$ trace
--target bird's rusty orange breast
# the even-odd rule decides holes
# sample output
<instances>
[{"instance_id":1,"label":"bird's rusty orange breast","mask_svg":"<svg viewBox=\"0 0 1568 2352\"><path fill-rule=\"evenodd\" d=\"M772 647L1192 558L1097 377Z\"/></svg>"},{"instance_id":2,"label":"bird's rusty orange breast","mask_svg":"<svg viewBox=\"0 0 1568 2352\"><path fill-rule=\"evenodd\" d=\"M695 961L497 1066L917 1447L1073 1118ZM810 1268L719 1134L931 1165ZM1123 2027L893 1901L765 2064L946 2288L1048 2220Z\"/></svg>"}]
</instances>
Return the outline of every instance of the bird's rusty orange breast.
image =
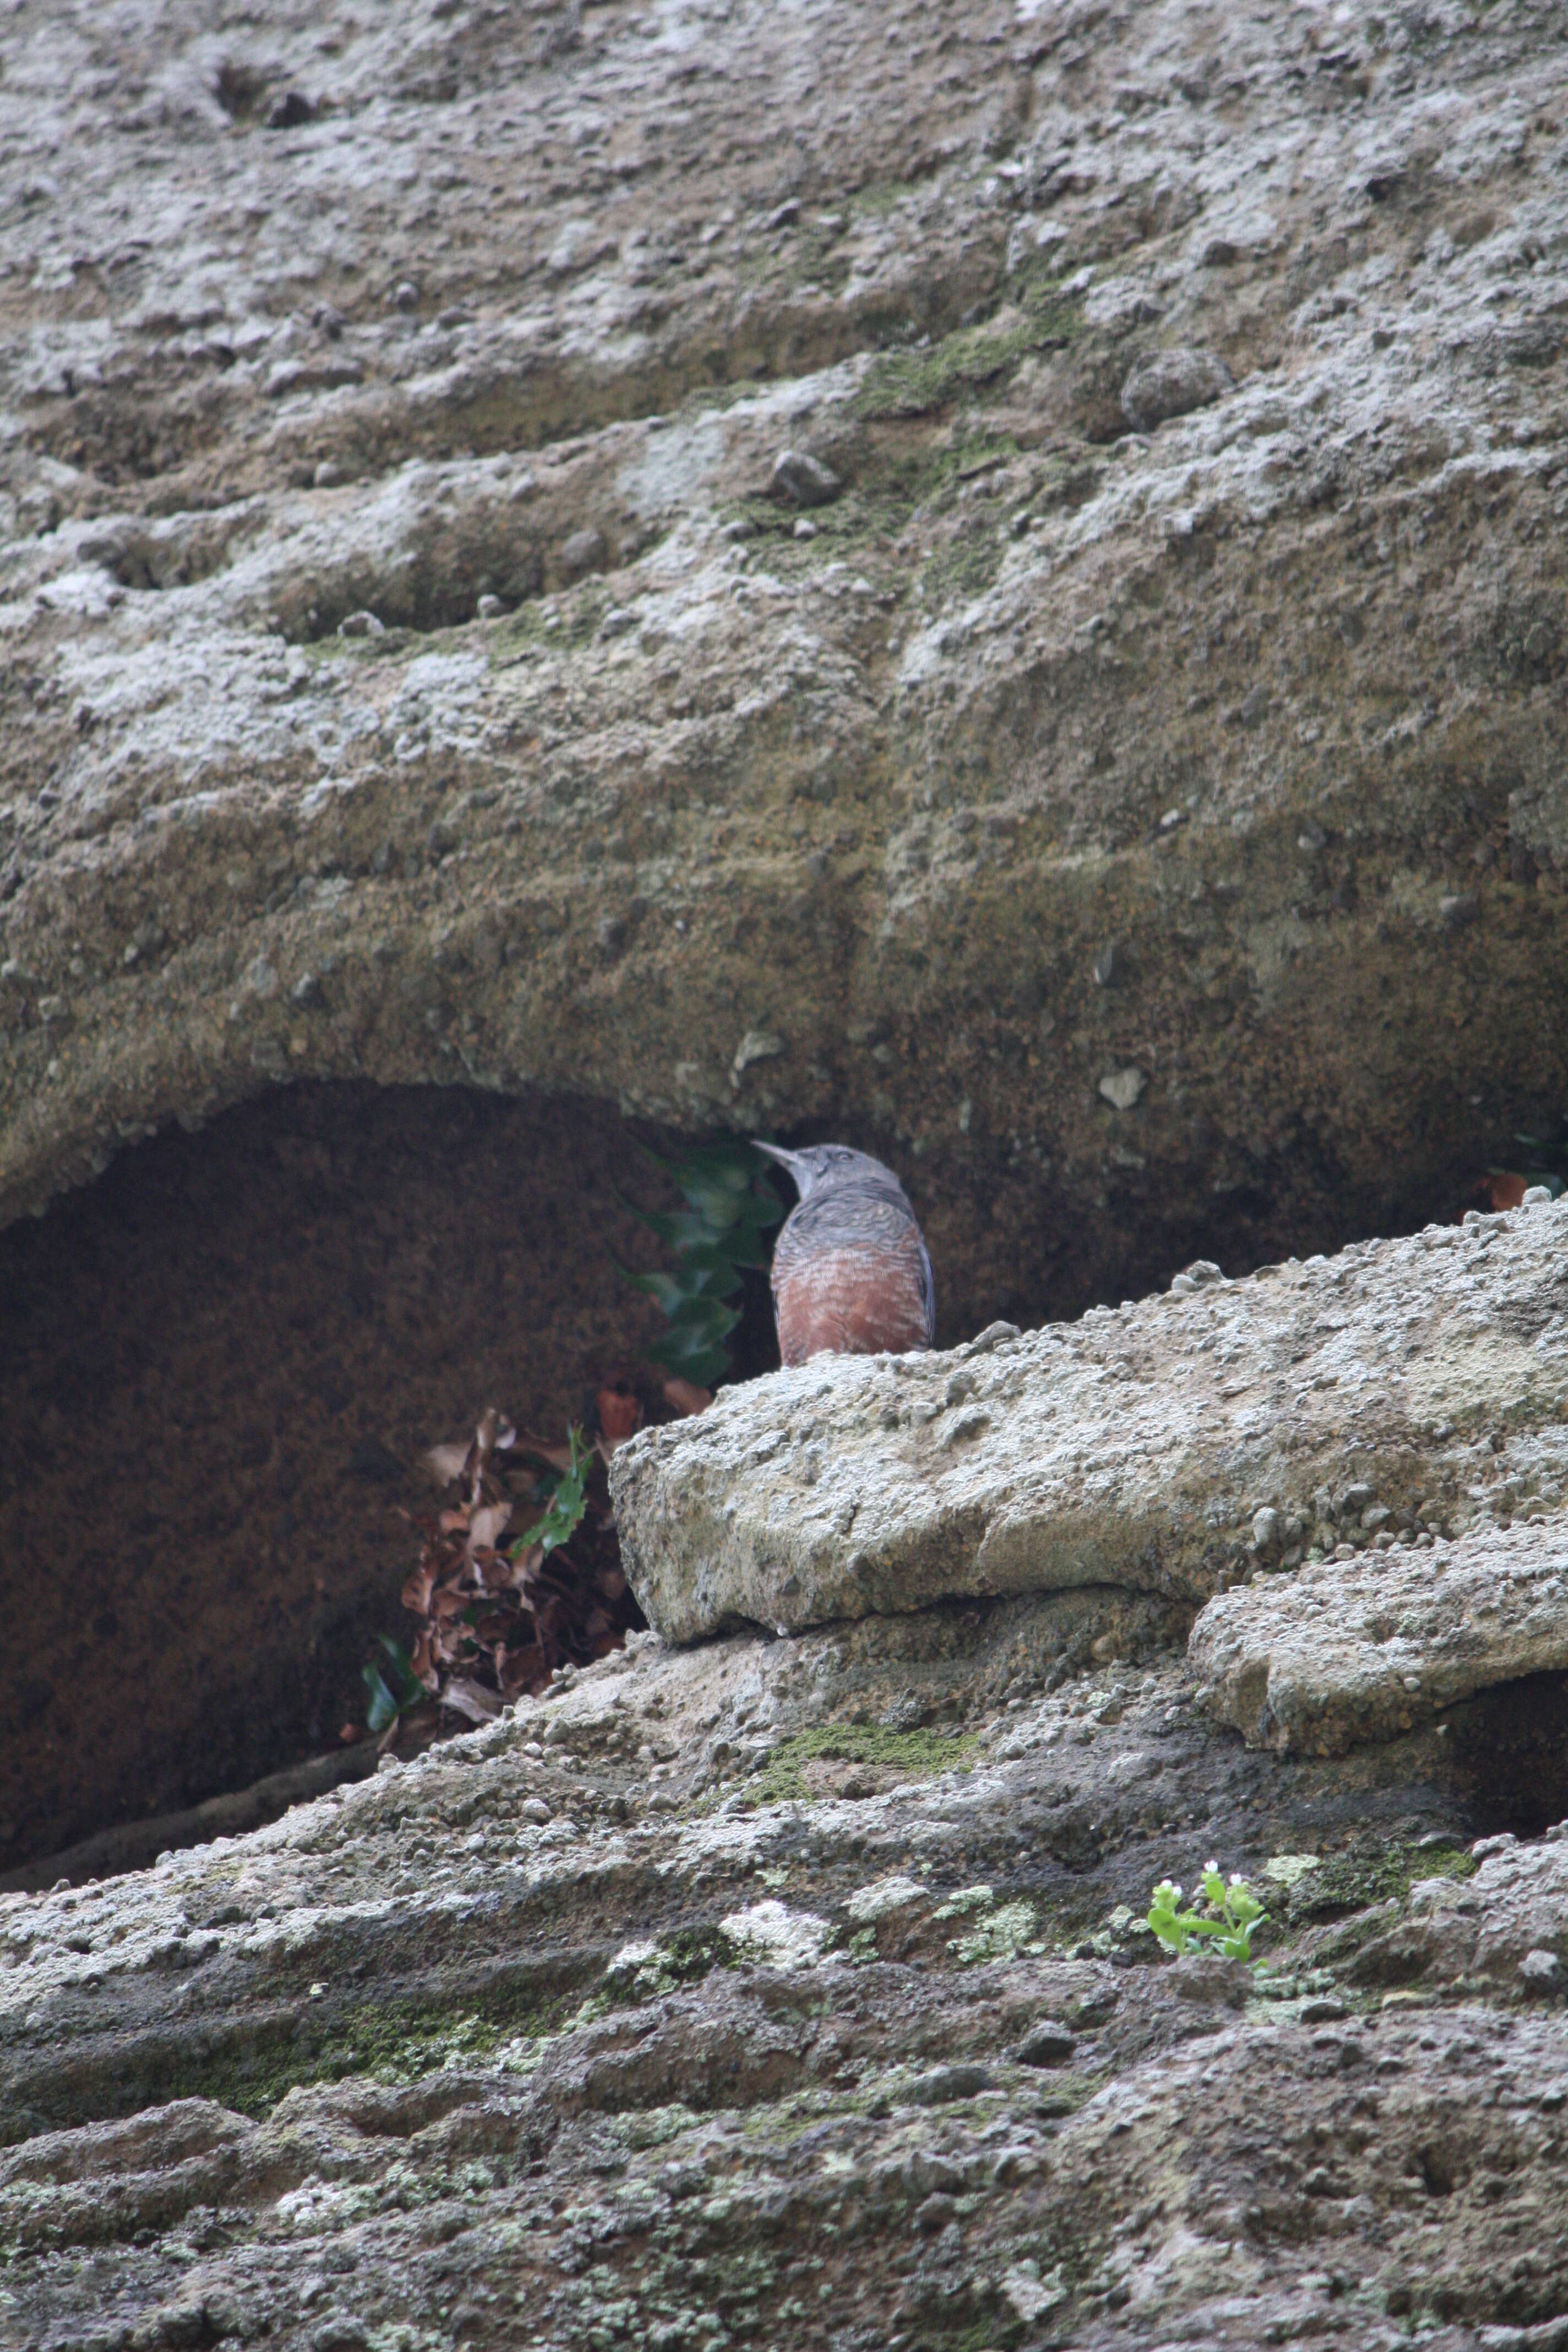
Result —
<instances>
[{"instance_id":1,"label":"bird's rusty orange breast","mask_svg":"<svg viewBox=\"0 0 1568 2352\"><path fill-rule=\"evenodd\" d=\"M781 1359L785 1367L799 1364L820 1353L900 1353L927 1347L926 1313L918 1243L912 1236L908 1245L892 1247L851 1244L816 1254L808 1262L775 1271L775 1297Z\"/></svg>"}]
</instances>

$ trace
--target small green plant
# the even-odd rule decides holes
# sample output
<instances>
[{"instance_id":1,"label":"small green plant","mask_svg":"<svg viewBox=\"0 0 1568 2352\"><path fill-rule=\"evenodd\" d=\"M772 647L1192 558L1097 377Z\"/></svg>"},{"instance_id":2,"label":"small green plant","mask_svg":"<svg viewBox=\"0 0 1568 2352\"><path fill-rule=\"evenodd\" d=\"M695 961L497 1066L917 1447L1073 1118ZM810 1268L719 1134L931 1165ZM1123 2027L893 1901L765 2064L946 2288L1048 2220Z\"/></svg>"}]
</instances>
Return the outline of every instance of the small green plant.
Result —
<instances>
[{"instance_id":1,"label":"small green plant","mask_svg":"<svg viewBox=\"0 0 1568 2352\"><path fill-rule=\"evenodd\" d=\"M762 1171L752 1146L736 1139L692 1148L671 1160L643 1148L646 1156L673 1179L688 1204L684 1211L664 1213L634 1212L676 1254L677 1268L636 1274L622 1268L630 1283L654 1299L668 1318L668 1329L649 1351L654 1360L679 1378L710 1389L731 1370L724 1342L742 1318L732 1302L742 1289L744 1272L768 1264L763 1237L784 1215L783 1204Z\"/></svg>"},{"instance_id":2,"label":"small green plant","mask_svg":"<svg viewBox=\"0 0 1568 2352\"><path fill-rule=\"evenodd\" d=\"M1147 1924L1163 1946L1180 1955L1187 1952L1195 1937L1213 1938L1212 1948L1225 1958L1250 1961L1252 1933L1268 1916L1238 1873L1227 1883L1212 1859L1205 1867L1200 1891L1207 1907L1207 1916L1194 1909L1182 1910L1183 1888L1167 1878L1153 1887Z\"/></svg>"},{"instance_id":3,"label":"small green plant","mask_svg":"<svg viewBox=\"0 0 1568 2352\"><path fill-rule=\"evenodd\" d=\"M573 1425L568 1432L569 1468L558 1474L543 1517L509 1548L509 1557L516 1560L538 1544L546 1555L568 1540L584 1519L586 1508L585 1475L594 1452L578 1427Z\"/></svg>"},{"instance_id":4,"label":"small green plant","mask_svg":"<svg viewBox=\"0 0 1568 2352\"><path fill-rule=\"evenodd\" d=\"M368 1731L376 1735L387 1729L403 1712L429 1700L430 1695L416 1675L408 1654L399 1643L385 1635L377 1635L377 1643L385 1654L385 1665L370 1662L361 1671L369 1696L366 1720Z\"/></svg>"}]
</instances>

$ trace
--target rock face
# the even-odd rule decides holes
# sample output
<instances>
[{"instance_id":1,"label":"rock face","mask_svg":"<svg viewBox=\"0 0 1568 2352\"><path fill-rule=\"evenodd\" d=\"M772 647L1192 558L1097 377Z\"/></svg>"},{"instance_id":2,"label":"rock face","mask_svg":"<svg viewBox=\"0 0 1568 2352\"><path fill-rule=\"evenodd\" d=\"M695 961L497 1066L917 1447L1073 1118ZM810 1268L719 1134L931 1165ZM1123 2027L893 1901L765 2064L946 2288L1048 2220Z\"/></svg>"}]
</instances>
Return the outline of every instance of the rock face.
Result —
<instances>
[{"instance_id":1,"label":"rock face","mask_svg":"<svg viewBox=\"0 0 1568 2352\"><path fill-rule=\"evenodd\" d=\"M1568 1468L1568 1207L1535 1207L1263 1270L1243 1283L1179 1276L1180 1292L1025 1336L1000 1325L951 1355L824 1359L727 1392L700 1419L642 1434L616 1455L613 1486L627 1568L650 1624L677 1643L746 1620L784 1630L972 1595L1115 1586L1184 1603L1205 1600L1243 1564L1298 1563L1321 1532L1335 1544L1434 1540L1430 1522L1456 1525L1495 1497L1474 1475L1505 1415L1518 1508L1557 1507ZM1200 1635L1204 1658L1224 1655L1231 1718L1258 1730L1258 1663L1283 1608L1310 1653L1349 1633L1327 1569L1283 1598L1232 1595ZM1498 1624L1464 1641L1428 1694L1429 1704L1561 1660L1552 1543L1519 1565L1540 1573L1542 1607L1518 1589L1519 1639ZM1489 1590L1506 1575L1510 1552L1481 1549L1473 1571ZM1462 1615L1466 1585L1457 1559L1436 1611ZM1268 1714L1280 1739L1316 1686ZM1431 1581L1432 1567L1401 1550L1394 1574ZM1434 1658L1447 1654L1427 1623L1420 1645Z\"/></svg>"},{"instance_id":2,"label":"rock face","mask_svg":"<svg viewBox=\"0 0 1568 2352\"><path fill-rule=\"evenodd\" d=\"M1190 1653L1195 1666L1211 1676L1218 1712L1255 1743L1333 1753L1363 1741L1389 1738L1482 1688L1568 1667L1568 1529L1557 1509L1525 1526L1436 1545L1432 1551L1378 1555L1220 1597L1207 1605L1192 1632Z\"/></svg>"},{"instance_id":3,"label":"rock face","mask_svg":"<svg viewBox=\"0 0 1568 2352\"><path fill-rule=\"evenodd\" d=\"M1443 1741L1406 1739L1344 1763L1244 1753L1191 1706L1187 1670L1131 1618L1111 1643L1125 1663L1073 1676L1094 1620L1068 1595L878 1621L782 1643L742 1634L677 1654L648 1638L504 1721L237 1840L221 1839L131 1878L0 1901L0 2225L7 2343L127 2347L222 2341L310 2347L513 2340L521 2310L532 2342L879 2346L888 2336L1077 2345L1281 2342L1347 2314L1359 2343L1391 2348L1427 2319L1448 2352L1535 2347L1521 2326L1562 2307L1562 2114L1568 2047L1556 1981L1568 1944L1561 1843L1466 1842L1487 1814ZM1268 1974L1201 1959L1162 1963L1138 1921L1152 1875L1217 1850L1269 1896Z\"/></svg>"},{"instance_id":4,"label":"rock face","mask_svg":"<svg viewBox=\"0 0 1568 2352\"><path fill-rule=\"evenodd\" d=\"M258 22L159 5L112 31L89 5L12 11L0 36L5 274L0 297L0 1217L91 1175L131 1138L300 1076L567 1087L671 1123L839 1133L908 1173L941 1272L946 1337L1137 1289L1201 1250L1238 1265L1430 1215L1519 1131L1556 1137L1564 1100L1568 820L1556 744L1562 635L1561 49L1524 6L1321 25L1280 5L1238 23L1171 1L1122 16L938 8L901 29L878 6L655 16L625 6L354 10L289 0Z\"/></svg>"},{"instance_id":5,"label":"rock face","mask_svg":"<svg viewBox=\"0 0 1568 2352\"><path fill-rule=\"evenodd\" d=\"M1568 2305L1563 2119L1568 2075L1568 1704L1563 1681L1555 1310L1568 1210L1533 1209L1230 1286L1210 1278L1112 1320L1147 1400L1078 1430L1080 1582L1052 1535L1047 1398L1080 1411L1101 1334L992 1335L948 1359L809 1367L721 1403L689 1445L638 1442L621 1481L649 1595L677 1594L679 1497L741 1530L766 1526L784 1460L805 1444L855 1465L865 1506L913 1518L907 1440L875 1401L984 1374L997 1423L969 1440L998 1488L1003 1401L1039 1459L1038 1591L973 1593L939 1456L919 1562L946 1555L954 1580L786 1639L748 1628L673 1649L652 1633L476 1733L127 1877L0 1897L0 2300L6 2343L122 2351L226 2341L331 2352L443 2343L579 2346L1023 2347L1309 2342L1330 2329L1389 2352L1418 2327L1444 2352L1542 2352ZM1307 1565L1287 1484L1329 1455L1305 1406L1274 1411L1274 1454L1200 1386L1205 1339L1264 1392L1275 1361L1364 1363L1382 1397L1395 1314L1422 1333L1399 1378L1465 1426L1426 1426L1388 1397L1339 1437L1339 1483L1314 1495ZM1247 1876L1267 1906L1255 1958L1163 1958L1143 1918L1157 1877L1195 1885L1209 1859ZM1180 1574L1153 1573L1189 1507L1215 1535ZM1175 1443L1165 1487L1135 1445L1162 1397ZM1158 1534L1138 1553L1114 1532L1131 1492ZM1207 1602L1184 1657L1183 1632L1206 1580L1251 1578ZM710 1580L702 1599L721 1618L740 1588ZM751 1452L713 1482L748 1414Z\"/></svg>"},{"instance_id":6,"label":"rock face","mask_svg":"<svg viewBox=\"0 0 1568 2352\"><path fill-rule=\"evenodd\" d=\"M302 1077L568 1091L671 1124L834 1131L908 1173L953 1335L1139 1288L1186 1260L1297 1256L1243 1285L1196 1265L1162 1299L926 1359L805 1367L623 1458L617 1486L655 1635L471 1736L127 1877L0 1897L0 2339L38 2352L267 2344L270 2352L579 2351L937 2352L1352 2342L1373 2352L1550 2352L1568 2315L1568 1845L1560 1546L1566 1212L1540 1209L1313 1261L1314 1246L1423 1215L1520 1133L1559 1143L1564 1089L1562 195L1568 47L1524 0L1328 17L1305 10L771 7L94 5L9 10L0 56L0 1217L44 1205L136 1138ZM1142 1923L1152 1883L1214 1860L1259 1890L1266 1967L1161 1956ZM333 1347L366 1346L347 1246Z\"/></svg>"}]
</instances>

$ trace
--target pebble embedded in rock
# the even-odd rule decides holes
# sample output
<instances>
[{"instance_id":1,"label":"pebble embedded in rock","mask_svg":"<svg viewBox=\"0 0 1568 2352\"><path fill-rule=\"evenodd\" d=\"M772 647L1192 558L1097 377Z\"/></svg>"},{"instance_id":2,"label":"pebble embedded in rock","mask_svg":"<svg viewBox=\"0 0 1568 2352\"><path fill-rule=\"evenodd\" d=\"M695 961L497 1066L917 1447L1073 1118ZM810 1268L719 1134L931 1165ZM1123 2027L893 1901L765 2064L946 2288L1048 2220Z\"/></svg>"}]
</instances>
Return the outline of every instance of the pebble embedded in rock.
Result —
<instances>
[{"instance_id":1,"label":"pebble embedded in rock","mask_svg":"<svg viewBox=\"0 0 1568 2352\"><path fill-rule=\"evenodd\" d=\"M548 1822L553 1819L553 1810L546 1801L536 1796L524 1799L518 1809L521 1819L541 1825Z\"/></svg>"},{"instance_id":2,"label":"pebble embedded in rock","mask_svg":"<svg viewBox=\"0 0 1568 2352\"><path fill-rule=\"evenodd\" d=\"M1137 1104L1147 1088L1148 1076L1139 1068L1129 1066L1105 1075L1099 1081L1099 1094L1118 1111L1127 1111Z\"/></svg>"},{"instance_id":3,"label":"pebble embedded in rock","mask_svg":"<svg viewBox=\"0 0 1568 2352\"><path fill-rule=\"evenodd\" d=\"M1150 432L1162 424L1214 403L1234 388L1234 379L1223 362L1212 352L1183 347L1159 352L1136 364L1123 385L1121 405L1127 419L1139 432Z\"/></svg>"},{"instance_id":4,"label":"pebble embedded in rock","mask_svg":"<svg viewBox=\"0 0 1568 2352\"><path fill-rule=\"evenodd\" d=\"M317 2326L310 2337L312 2352L365 2352L370 2340L366 2327L359 2319L346 2315L333 2315ZM208 2339L205 2326L204 2334L187 2338L165 2332L162 2340L173 2345L187 2342L197 2343Z\"/></svg>"},{"instance_id":5,"label":"pebble embedded in rock","mask_svg":"<svg viewBox=\"0 0 1568 2352\"><path fill-rule=\"evenodd\" d=\"M1019 2045L1016 2053L1018 2063L1039 2068L1057 2066L1072 2058L1078 2048L1077 2037L1064 2026L1047 2020L1034 2027Z\"/></svg>"},{"instance_id":6,"label":"pebble embedded in rock","mask_svg":"<svg viewBox=\"0 0 1568 2352\"><path fill-rule=\"evenodd\" d=\"M785 449L775 458L769 483L770 495L786 504L803 508L821 507L837 499L844 488L840 478L824 463L808 452Z\"/></svg>"},{"instance_id":7,"label":"pebble embedded in rock","mask_svg":"<svg viewBox=\"0 0 1568 2352\"><path fill-rule=\"evenodd\" d=\"M903 2099L916 2105L937 2106L973 2098L994 2086L994 2075L987 2066L973 2063L956 2063L941 2066L910 2084L902 2094Z\"/></svg>"},{"instance_id":8,"label":"pebble embedded in rock","mask_svg":"<svg viewBox=\"0 0 1568 2352\"><path fill-rule=\"evenodd\" d=\"M385 625L375 614L368 610L358 610L348 614L339 624L338 634L341 638L349 639L376 637L385 634Z\"/></svg>"},{"instance_id":9,"label":"pebble embedded in rock","mask_svg":"<svg viewBox=\"0 0 1568 2352\"><path fill-rule=\"evenodd\" d=\"M563 580L568 584L605 568L608 555L607 544L603 533L595 528L587 527L569 534L558 547L556 562Z\"/></svg>"},{"instance_id":10,"label":"pebble embedded in rock","mask_svg":"<svg viewBox=\"0 0 1568 2352\"><path fill-rule=\"evenodd\" d=\"M273 105L267 116L267 128L273 131L297 128L310 122L315 119L316 108L310 99L298 89L290 89L282 95Z\"/></svg>"}]
</instances>

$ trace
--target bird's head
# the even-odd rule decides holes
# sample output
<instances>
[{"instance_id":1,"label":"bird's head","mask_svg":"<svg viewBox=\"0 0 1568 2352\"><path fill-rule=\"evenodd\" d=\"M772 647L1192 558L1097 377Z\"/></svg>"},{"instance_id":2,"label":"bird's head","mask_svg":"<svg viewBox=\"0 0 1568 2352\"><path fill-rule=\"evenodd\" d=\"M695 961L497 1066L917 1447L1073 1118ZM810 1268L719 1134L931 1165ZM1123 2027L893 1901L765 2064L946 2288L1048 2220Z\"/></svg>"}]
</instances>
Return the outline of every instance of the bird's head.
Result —
<instances>
[{"instance_id":1,"label":"bird's head","mask_svg":"<svg viewBox=\"0 0 1568 2352\"><path fill-rule=\"evenodd\" d=\"M902 1193L895 1176L880 1162L869 1155L839 1144L811 1145L793 1151L753 1139L754 1147L783 1167L794 1181L802 1202L825 1191L839 1187L867 1187Z\"/></svg>"}]
</instances>

